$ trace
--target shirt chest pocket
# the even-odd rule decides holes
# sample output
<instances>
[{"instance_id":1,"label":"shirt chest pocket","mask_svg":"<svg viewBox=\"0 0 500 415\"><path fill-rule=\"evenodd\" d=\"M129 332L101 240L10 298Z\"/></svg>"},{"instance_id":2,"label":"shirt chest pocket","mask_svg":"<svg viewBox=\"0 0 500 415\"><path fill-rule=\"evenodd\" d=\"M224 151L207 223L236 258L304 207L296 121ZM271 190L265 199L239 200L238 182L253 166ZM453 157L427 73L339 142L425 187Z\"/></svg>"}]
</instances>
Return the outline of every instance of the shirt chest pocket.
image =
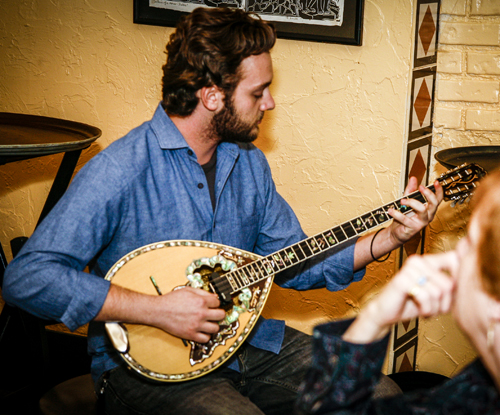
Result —
<instances>
[{"instance_id":1,"label":"shirt chest pocket","mask_svg":"<svg viewBox=\"0 0 500 415\"><path fill-rule=\"evenodd\" d=\"M256 214L246 215L216 223L214 230L214 236L224 244L227 245L244 250L252 252L256 244L259 233L260 216Z\"/></svg>"}]
</instances>

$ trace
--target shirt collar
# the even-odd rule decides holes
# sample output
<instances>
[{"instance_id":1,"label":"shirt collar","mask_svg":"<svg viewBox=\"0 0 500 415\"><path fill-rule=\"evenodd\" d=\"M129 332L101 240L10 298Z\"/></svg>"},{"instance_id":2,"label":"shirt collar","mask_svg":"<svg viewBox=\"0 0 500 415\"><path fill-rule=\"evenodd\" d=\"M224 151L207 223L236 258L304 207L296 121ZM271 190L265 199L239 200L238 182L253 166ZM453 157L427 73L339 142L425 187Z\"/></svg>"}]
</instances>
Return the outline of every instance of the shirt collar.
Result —
<instances>
[{"instance_id":1,"label":"shirt collar","mask_svg":"<svg viewBox=\"0 0 500 415\"><path fill-rule=\"evenodd\" d=\"M167 114L160 103L157 108L151 122L151 126L157 137L160 148L166 150L172 150L176 149L189 148L189 146L181 133ZM219 144L218 148L219 150L228 151L236 157L239 153L239 147L237 144L224 142Z\"/></svg>"},{"instance_id":2,"label":"shirt collar","mask_svg":"<svg viewBox=\"0 0 500 415\"><path fill-rule=\"evenodd\" d=\"M175 149L188 148L189 146L180 132L165 111L160 102L151 121L151 126L157 137L161 149Z\"/></svg>"}]
</instances>

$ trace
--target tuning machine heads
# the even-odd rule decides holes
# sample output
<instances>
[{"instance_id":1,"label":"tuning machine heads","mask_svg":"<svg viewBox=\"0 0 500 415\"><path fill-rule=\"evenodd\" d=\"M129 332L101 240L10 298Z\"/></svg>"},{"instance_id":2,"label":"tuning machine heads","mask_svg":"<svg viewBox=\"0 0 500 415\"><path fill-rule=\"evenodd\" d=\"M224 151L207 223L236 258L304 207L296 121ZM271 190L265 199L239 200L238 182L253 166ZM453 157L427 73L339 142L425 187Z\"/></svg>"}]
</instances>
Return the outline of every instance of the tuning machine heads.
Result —
<instances>
[{"instance_id":1,"label":"tuning machine heads","mask_svg":"<svg viewBox=\"0 0 500 415\"><path fill-rule=\"evenodd\" d=\"M467 194L457 197L453 197L451 202L450 205L453 209L458 203L458 205L462 205L465 202L469 202L472 195L473 194Z\"/></svg>"}]
</instances>

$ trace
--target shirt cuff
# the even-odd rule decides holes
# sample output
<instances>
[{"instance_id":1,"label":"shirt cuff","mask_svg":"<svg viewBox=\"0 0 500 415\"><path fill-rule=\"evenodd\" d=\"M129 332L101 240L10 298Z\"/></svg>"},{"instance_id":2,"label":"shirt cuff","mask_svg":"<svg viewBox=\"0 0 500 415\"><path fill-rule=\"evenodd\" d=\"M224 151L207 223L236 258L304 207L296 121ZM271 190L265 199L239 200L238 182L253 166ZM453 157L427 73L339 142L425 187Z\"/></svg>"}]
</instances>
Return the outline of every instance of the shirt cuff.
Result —
<instances>
[{"instance_id":1,"label":"shirt cuff","mask_svg":"<svg viewBox=\"0 0 500 415\"><path fill-rule=\"evenodd\" d=\"M61 318L61 321L72 331L94 319L100 311L107 296L110 286L110 281L104 279L84 272L80 272L78 278L78 288Z\"/></svg>"}]
</instances>

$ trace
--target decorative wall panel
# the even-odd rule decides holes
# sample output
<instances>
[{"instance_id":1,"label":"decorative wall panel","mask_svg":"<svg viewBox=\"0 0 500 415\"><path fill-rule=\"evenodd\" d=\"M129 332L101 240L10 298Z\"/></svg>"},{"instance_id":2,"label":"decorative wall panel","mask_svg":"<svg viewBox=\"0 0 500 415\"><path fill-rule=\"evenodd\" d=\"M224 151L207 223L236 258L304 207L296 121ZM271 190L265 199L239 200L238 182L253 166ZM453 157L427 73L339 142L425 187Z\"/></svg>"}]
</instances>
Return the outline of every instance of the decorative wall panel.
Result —
<instances>
[{"instance_id":1,"label":"decorative wall panel","mask_svg":"<svg viewBox=\"0 0 500 415\"><path fill-rule=\"evenodd\" d=\"M417 337L414 337L413 339L404 344L404 345L394 352L394 356L393 363L394 373L406 372L415 370L416 365L417 343Z\"/></svg>"},{"instance_id":2,"label":"decorative wall panel","mask_svg":"<svg viewBox=\"0 0 500 415\"><path fill-rule=\"evenodd\" d=\"M419 184L428 185L430 180L429 173L432 149L432 123L433 117L437 62L437 43L438 37L440 0L417 0L414 22L415 26L414 45L411 73L411 90L408 102L408 127L406 159L404 163L404 180L405 188L410 177L415 176ZM389 371L395 373L415 370L418 344L418 319L395 325L393 333L392 364ZM413 254L423 254L425 245L425 229L400 248L400 266L402 266L407 257Z\"/></svg>"},{"instance_id":3,"label":"decorative wall panel","mask_svg":"<svg viewBox=\"0 0 500 415\"><path fill-rule=\"evenodd\" d=\"M411 103L411 108L409 116L409 129L410 133L408 139L412 140L432 132L432 119L434 103L434 96L436 73L436 65L432 67L413 71L412 78Z\"/></svg>"},{"instance_id":4,"label":"decorative wall panel","mask_svg":"<svg viewBox=\"0 0 500 415\"><path fill-rule=\"evenodd\" d=\"M414 51L414 68L425 65L434 64L437 62L438 27L439 17L439 2L434 0L421 0L417 2L416 17L416 23Z\"/></svg>"}]
</instances>

